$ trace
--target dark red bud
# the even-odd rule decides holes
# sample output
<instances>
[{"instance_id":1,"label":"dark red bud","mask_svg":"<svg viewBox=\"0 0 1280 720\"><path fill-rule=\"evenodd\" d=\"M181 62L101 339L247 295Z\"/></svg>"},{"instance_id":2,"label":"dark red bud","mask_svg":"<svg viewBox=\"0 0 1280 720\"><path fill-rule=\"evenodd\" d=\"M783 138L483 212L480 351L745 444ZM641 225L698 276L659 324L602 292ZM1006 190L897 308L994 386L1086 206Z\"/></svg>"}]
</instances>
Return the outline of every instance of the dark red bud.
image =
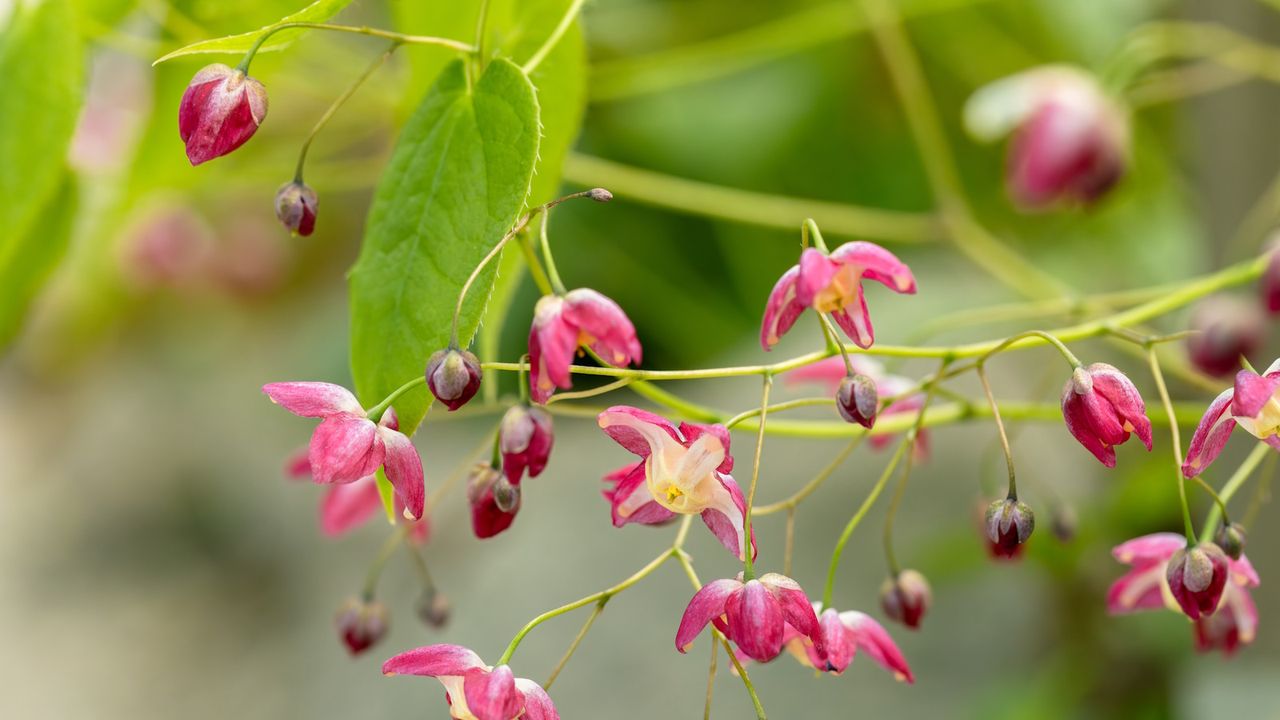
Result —
<instances>
[{"instance_id":1,"label":"dark red bud","mask_svg":"<svg viewBox=\"0 0 1280 720\"><path fill-rule=\"evenodd\" d=\"M1228 525L1221 525L1215 535L1215 541L1227 556L1233 560L1238 560L1242 557L1247 540L1247 534L1245 528L1238 523L1232 523Z\"/></svg>"},{"instance_id":2,"label":"dark red bud","mask_svg":"<svg viewBox=\"0 0 1280 720\"><path fill-rule=\"evenodd\" d=\"M878 394L876 384L870 377L860 374L854 374L844 378L839 385L836 396L836 403L839 413L847 422L859 424L869 429L874 426L878 407Z\"/></svg>"},{"instance_id":3,"label":"dark red bud","mask_svg":"<svg viewBox=\"0 0 1280 720\"><path fill-rule=\"evenodd\" d=\"M1178 550L1169 560L1166 577L1172 595L1186 615L1194 620L1213 614L1217 608L1227 580L1228 570L1228 558L1221 548L1211 543L1202 543L1188 549Z\"/></svg>"},{"instance_id":4,"label":"dark red bud","mask_svg":"<svg viewBox=\"0 0 1280 720\"><path fill-rule=\"evenodd\" d=\"M503 461L503 472L512 484L519 485L526 468L530 477L536 477L544 470L554 443L552 416L543 408L515 405L506 412L500 425L499 446Z\"/></svg>"},{"instance_id":5,"label":"dark red bud","mask_svg":"<svg viewBox=\"0 0 1280 720\"><path fill-rule=\"evenodd\" d=\"M881 606L887 617L913 629L918 628L931 603L931 588L923 575L914 570L903 570L894 578L886 579L881 587L880 596Z\"/></svg>"},{"instance_id":6,"label":"dark red bud","mask_svg":"<svg viewBox=\"0 0 1280 720\"><path fill-rule=\"evenodd\" d=\"M499 508L495 497L495 486L503 474L486 462L475 465L468 479L467 495L471 510L472 525L474 534L481 539L492 537L508 529L513 522L519 510L519 498L517 494L515 507L509 511L504 511Z\"/></svg>"},{"instance_id":7,"label":"dark red bud","mask_svg":"<svg viewBox=\"0 0 1280 720\"><path fill-rule=\"evenodd\" d=\"M1218 295L1209 298L1199 304L1191 316L1189 329L1196 332L1187 337L1186 344L1189 358L1193 365L1207 374L1217 377L1234 376L1241 368L1241 357L1251 355L1261 346L1266 330L1266 322L1262 311L1254 304L1234 296Z\"/></svg>"},{"instance_id":8,"label":"dark red bud","mask_svg":"<svg viewBox=\"0 0 1280 720\"><path fill-rule=\"evenodd\" d=\"M302 236L310 236L314 229L318 208L318 202L316 194L310 187L296 180L282 186L278 191L275 198L275 213L281 223L293 233Z\"/></svg>"},{"instance_id":9,"label":"dark red bud","mask_svg":"<svg viewBox=\"0 0 1280 720\"><path fill-rule=\"evenodd\" d=\"M351 655L358 655L379 642L387 632L388 622L388 612L384 605L376 601L364 602L356 598L351 598L344 603L335 617L335 625L341 639Z\"/></svg>"},{"instance_id":10,"label":"dark red bud","mask_svg":"<svg viewBox=\"0 0 1280 720\"><path fill-rule=\"evenodd\" d=\"M442 593L433 588L424 592L420 597L416 605L416 610L419 618L428 626L437 629L443 628L449 621L451 613L451 605L447 597Z\"/></svg>"},{"instance_id":11,"label":"dark red bud","mask_svg":"<svg viewBox=\"0 0 1280 720\"><path fill-rule=\"evenodd\" d=\"M991 553L998 558L1013 558L1020 554L1024 544L1032 534L1035 524L1034 512L1024 503L1012 498L994 501L988 508L985 517L985 530Z\"/></svg>"},{"instance_id":12,"label":"dark red bud","mask_svg":"<svg viewBox=\"0 0 1280 720\"><path fill-rule=\"evenodd\" d=\"M429 359L425 373L428 386L433 395L451 411L456 410L466 404L476 393L480 387L482 375L479 360L475 355L468 351L452 348L435 352Z\"/></svg>"},{"instance_id":13,"label":"dark red bud","mask_svg":"<svg viewBox=\"0 0 1280 720\"><path fill-rule=\"evenodd\" d=\"M494 503L498 510L505 513L511 513L519 506L521 498L521 490L519 486L511 483L503 473L493 485L493 493Z\"/></svg>"}]
</instances>

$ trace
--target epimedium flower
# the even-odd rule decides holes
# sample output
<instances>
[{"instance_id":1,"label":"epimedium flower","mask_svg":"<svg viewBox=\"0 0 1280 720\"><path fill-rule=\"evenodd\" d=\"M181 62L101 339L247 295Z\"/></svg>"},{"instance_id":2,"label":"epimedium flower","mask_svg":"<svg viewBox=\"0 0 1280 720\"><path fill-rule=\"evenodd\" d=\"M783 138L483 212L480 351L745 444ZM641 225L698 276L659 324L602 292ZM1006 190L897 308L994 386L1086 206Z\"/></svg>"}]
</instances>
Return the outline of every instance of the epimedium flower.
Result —
<instances>
[{"instance_id":1,"label":"epimedium flower","mask_svg":"<svg viewBox=\"0 0 1280 720\"><path fill-rule=\"evenodd\" d=\"M241 146L254 134L265 117L268 107L267 94L262 84L242 71L220 63L209 65L198 71L189 84L181 100L179 112L179 129L190 163L194 166L227 154Z\"/></svg>"},{"instance_id":2,"label":"epimedium flower","mask_svg":"<svg viewBox=\"0 0 1280 720\"><path fill-rule=\"evenodd\" d=\"M874 343L874 333L862 286L863 279L876 280L899 294L915 294L916 282L909 268L892 253L874 243L855 241L840 246L828 255L815 248L807 248L802 252L800 262L782 275L769 295L762 322L761 343L765 351L770 350L793 325L807 307L821 313L828 313L858 347L868 348Z\"/></svg>"},{"instance_id":3,"label":"epimedium flower","mask_svg":"<svg viewBox=\"0 0 1280 720\"><path fill-rule=\"evenodd\" d=\"M541 408L518 404L508 409L501 422L499 432L499 448L502 458L503 472L511 483L518 484L527 470L529 477L536 477L544 470L554 443L553 421L550 413Z\"/></svg>"},{"instance_id":4,"label":"epimedium flower","mask_svg":"<svg viewBox=\"0 0 1280 720\"><path fill-rule=\"evenodd\" d=\"M295 180L281 186L275 197L275 211L278 219L291 233L305 237L313 234L318 210L318 199L314 190L301 181Z\"/></svg>"},{"instance_id":5,"label":"epimedium flower","mask_svg":"<svg viewBox=\"0 0 1280 720\"><path fill-rule=\"evenodd\" d=\"M376 484L375 475L370 475L353 482L329 485L319 504L319 523L321 531L328 537L339 537L365 524L384 510L384 505ZM286 464L286 475L292 479L313 479L307 449L302 449L289 458ZM430 534L429 516L425 512L421 519L414 520L408 536L415 544L422 545L428 541ZM394 498L394 514L403 520L404 506L398 496Z\"/></svg>"},{"instance_id":6,"label":"epimedium flower","mask_svg":"<svg viewBox=\"0 0 1280 720\"><path fill-rule=\"evenodd\" d=\"M703 586L688 603L676 634L675 643L679 652L684 653L707 625L712 622L747 657L763 663L771 660L782 652L788 626L807 638L813 645L815 656L825 663L826 653L824 636L816 614L807 596L798 584L790 578L776 573L768 573L744 582L741 574L735 579L720 579Z\"/></svg>"},{"instance_id":7,"label":"epimedium flower","mask_svg":"<svg viewBox=\"0 0 1280 720\"><path fill-rule=\"evenodd\" d=\"M472 650L458 645L436 644L415 649L392 657L383 664L382 671L386 676L407 675L434 677L444 686L451 718L459 720L559 720L559 716L549 696L536 682L523 678L516 678L508 665L489 666Z\"/></svg>"},{"instance_id":8,"label":"epimedium flower","mask_svg":"<svg viewBox=\"0 0 1280 720\"><path fill-rule=\"evenodd\" d=\"M1030 210L1043 209L1058 203L1090 204L1103 196L1126 173L1130 125L1124 109L1104 92L1093 76L1070 66L1053 65L1036 68L997 81L978 90L965 105L965 123L970 133L981 141L993 141L1012 132L1008 152L1006 183L1010 194L1017 205Z\"/></svg>"},{"instance_id":9,"label":"epimedium flower","mask_svg":"<svg viewBox=\"0 0 1280 720\"><path fill-rule=\"evenodd\" d=\"M313 433L308 452L308 460L314 480L319 483L349 483L371 475L382 467L408 513L415 519L422 517L425 501L424 477L421 459L408 437L398 431L398 422L394 410L388 406L377 422L369 418L353 394L340 386L322 382L284 382L265 385L262 390L273 401L298 416L323 419Z\"/></svg>"},{"instance_id":10,"label":"epimedium flower","mask_svg":"<svg viewBox=\"0 0 1280 720\"><path fill-rule=\"evenodd\" d=\"M1116 560L1131 567L1130 571L1112 584L1107 595L1107 608L1112 615L1162 608L1185 614L1170 585L1170 562L1186 548L1187 540L1182 534L1163 532L1142 536L1125 542L1113 549L1112 553ZM1258 575L1244 554L1237 560L1227 559L1225 581L1215 608L1196 617L1194 627L1197 649L1203 652L1218 649L1229 655L1241 645L1249 644L1255 637L1259 614L1248 590L1259 585Z\"/></svg>"},{"instance_id":11,"label":"epimedium flower","mask_svg":"<svg viewBox=\"0 0 1280 720\"><path fill-rule=\"evenodd\" d=\"M1137 435L1149 452L1152 448L1152 430L1141 395L1133 384L1120 370L1106 363L1095 363L1076 369L1064 386L1061 397L1061 407L1067 428L1076 440L1108 468L1114 468L1116 464L1115 446L1127 442L1131 433Z\"/></svg>"},{"instance_id":12,"label":"epimedium flower","mask_svg":"<svg viewBox=\"0 0 1280 720\"><path fill-rule=\"evenodd\" d=\"M905 658L885 628L873 618L859 611L839 612L832 608L821 611L818 620L824 643L825 655L819 652L812 639L789 624L784 633L784 648L802 665L837 675L843 674L860 650L900 681L914 683L914 676ZM815 603L815 612L819 609Z\"/></svg>"},{"instance_id":13,"label":"epimedium flower","mask_svg":"<svg viewBox=\"0 0 1280 720\"><path fill-rule=\"evenodd\" d=\"M598 415L598 425L612 438L626 449L642 458L641 462L617 470L604 478L615 485L603 494L611 504L614 527L621 527L629 523L658 524L671 520L677 514L698 514L724 547L740 559L744 559L743 525L745 502L740 488L730 474L733 466L728 429L721 425L704 425L682 422L678 427L663 417L634 407L614 406ZM755 554L755 539L753 534L751 545L753 558Z\"/></svg>"},{"instance_id":14,"label":"epimedium flower","mask_svg":"<svg viewBox=\"0 0 1280 720\"><path fill-rule=\"evenodd\" d=\"M1237 373L1233 387L1220 394L1209 406L1199 423L1192 437L1182 470L1185 477L1192 478L1204 471L1222 451L1233 429L1238 425L1255 437L1276 449L1280 449L1280 378L1280 358L1260 375L1247 369Z\"/></svg>"},{"instance_id":15,"label":"epimedium flower","mask_svg":"<svg viewBox=\"0 0 1280 720\"><path fill-rule=\"evenodd\" d=\"M556 388L567 389L573 386L569 367L578 348L589 348L607 363L619 367L641 363L642 350L632 323L617 303L593 289L578 288L562 296L548 295L541 298L536 305L529 337L530 393L535 402L545 404Z\"/></svg>"}]
</instances>

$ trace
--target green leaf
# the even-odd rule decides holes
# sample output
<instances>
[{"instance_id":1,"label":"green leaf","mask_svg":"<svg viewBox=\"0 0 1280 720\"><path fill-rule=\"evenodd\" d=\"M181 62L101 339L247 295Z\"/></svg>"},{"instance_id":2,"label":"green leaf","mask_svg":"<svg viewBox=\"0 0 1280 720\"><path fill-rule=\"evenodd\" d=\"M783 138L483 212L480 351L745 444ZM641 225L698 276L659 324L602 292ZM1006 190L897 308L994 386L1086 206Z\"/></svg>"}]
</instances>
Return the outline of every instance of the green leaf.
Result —
<instances>
[{"instance_id":1,"label":"green leaf","mask_svg":"<svg viewBox=\"0 0 1280 720\"><path fill-rule=\"evenodd\" d=\"M0 220L0 319L0 347L8 343L18 331L27 306L64 253L72 229L74 187L64 168L67 149L74 130L82 93L82 50L68 0L47 0L41 3L18 2L0 39L0 77L4 77L4 92L0 94Z\"/></svg>"},{"instance_id":2,"label":"green leaf","mask_svg":"<svg viewBox=\"0 0 1280 720\"><path fill-rule=\"evenodd\" d=\"M310 5L271 24L254 31L196 42L169 53L156 60L154 65L179 57L198 54L242 54L250 50L264 32L282 24L296 22L322 23L329 20L350 4L351 0L318 0ZM307 28L288 28L276 32L259 48L259 52L281 50L306 32Z\"/></svg>"},{"instance_id":3,"label":"green leaf","mask_svg":"<svg viewBox=\"0 0 1280 720\"><path fill-rule=\"evenodd\" d=\"M538 104L531 81L514 64L499 58L491 62L472 89L468 87L465 64L460 59L447 67L404 129L374 197L361 254L350 275L351 361L357 394L366 406L374 405L413 376L422 373L428 356L448 344L453 311L462 285L479 262L516 221L527 197L538 149ZM467 297L460 324L460 338L465 344L474 334L493 283L492 266L480 275ZM395 404L401 431L411 435L424 416L431 396L421 387L403 395Z\"/></svg>"}]
</instances>

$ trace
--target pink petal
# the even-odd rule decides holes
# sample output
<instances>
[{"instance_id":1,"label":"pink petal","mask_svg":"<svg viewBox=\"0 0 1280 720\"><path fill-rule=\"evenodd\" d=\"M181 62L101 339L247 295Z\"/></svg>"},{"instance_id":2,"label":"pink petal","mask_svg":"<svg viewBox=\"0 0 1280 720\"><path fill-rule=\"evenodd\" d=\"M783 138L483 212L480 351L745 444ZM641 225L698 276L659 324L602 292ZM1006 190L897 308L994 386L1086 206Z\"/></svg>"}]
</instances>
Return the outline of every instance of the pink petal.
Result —
<instances>
[{"instance_id":1,"label":"pink petal","mask_svg":"<svg viewBox=\"0 0 1280 720\"><path fill-rule=\"evenodd\" d=\"M1116 615L1145 610L1161 609L1165 607L1164 592L1165 560L1140 564L1113 583L1107 593L1106 603L1109 614Z\"/></svg>"},{"instance_id":2,"label":"pink petal","mask_svg":"<svg viewBox=\"0 0 1280 720\"><path fill-rule=\"evenodd\" d=\"M505 512L499 509L494 498L493 490L490 485L476 501L471 503L471 517L473 532L477 538L482 539L493 537L508 529L513 523L520 508L520 500L511 512Z\"/></svg>"},{"instance_id":3,"label":"pink petal","mask_svg":"<svg viewBox=\"0 0 1280 720\"><path fill-rule=\"evenodd\" d=\"M914 678L907 662L887 631L876 621L863 613L855 611L840 612L840 619L851 634L858 649L865 651L872 659L894 675L897 680L914 683Z\"/></svg>"},{"instance_id":4,"label":"pink petal","mask_svg":"<svg viewBox=\"0 0 1280 720\"><path fill-rule=\"evenodd\" d=\"M842 357L836 356L786 372L782 377L787 384L812 383L827 386L830 392L834 393L840 383L848 374Z\"/></svg>"},{"instance_id":5,"label":"pink petal","mask_svg":"<svg viewBox=\"0 0 1280 720\"><path fill-rule=\"evenodd\" d=\"M524 715L521 716L521 720L559 720L559 715L549 696L541 686L530 680L518 677L515 681L517 689L524 695Z\"/></svg>"},{"instance_id":6,"label":"pink petal","mask_svg":"<svg viewBox=\"0 0 1280 720\"><path fill-rule=\"evenodd\" d=\"M728 635L747 656L759 662L769 662L781 652L785 625L784 616L777 597L759 580L753 579L745 583L740 590L730 595L725 602L725 612L728 623Z\"/></svg>"},{"instance_id":7,"label":"pink petal","mask_svg":"<svg viewBox=\"0 0 1280 720\"><path fill-rule=\"evenodd\" d=\"M436 644L415 649L392 657L383 664L382 671L385 675L411 675L435 677L448 676L463 676L470 670L484 667L484 663L476 653L469 649L461 646L448 644Z\"/></svg>"},{"instance_id":8,"label":"pink petal","mask_svg":"<svg viewBox=\"0 0 1280 720\"><path fill-rule=\"evenodd\" d=\"M346 414L328 416L313 432L309 448L309 460L315 481L319 483L338 483L351 482L372 474L382 465L385 457L385 448L378 435L376 424L361 416Z\"/></svg>"},{"instance_id":9,"label":"pink petal","mask_svg":"<svg viewBox=\"0 0 1280 720\"><path fill-rule=\"evenodd\" d=\"M641 363L642 350L633 325L619 305L611 299L593 290L580 288L571 291L565 295L565 317L583 333L595 340L589 343L592 349L606 362L617 367Z\"/></svg>"},{"instance_id":10,"label":"pink petal","mask_svg":"<svg viewBox=\"0 0 1280 720\"><path fill-rule=\"evenodd\" d=\"M1234 389L1228 389L1219 395L1210 405L1201 419L1191 439L1189 448L1182 469L1184 475L1189 478L1195 477L1211 464L1222 451L1236 423L1228 413L1234 397Z\"/></svg>"},{"instance_id":11,"label":"pink petal","mask_svg":"<svg viewBox=\"0 0 1280 720\"><path fill-rule=\"evenodd\" d=\"M856 646L851 635L842 623L838 611L828 608L823 612L818 621L823 639L826 653L825 664L814 648L811 642L806 645L810 663L819 668L824 668L838 675L843 673L851 663L856 652ZM799 636L799 631L792 630Z\"/></svg>"},{"instance_id":12,"label":"pink petal","mask_svg":"<svg viewBox=\"0 0 1280 720\"><path fill-rule=\"evenodd\" d=\"M550 398L556 386L565 389L573 386L569 369L578 345L579 334L577 328L570 325L561 314L564 306L562 298L547 295L538 304L529 338L530 372L530 393L534 401L543 404Z\"/></svg>"},{"instance_id":13,"label":"pink petal","mask_svg":"<svg viewBox=\"0 0 1280 720\"><path fill-rule=\"evenodd\" d=\"M760 582L770 589L778 599L785 621L799 632L810 638L819 657L825 658L826 652L823 634L813 607L809 599L798 583L788 577L774 573L768 573L760 577Z\"/></svg>"},{"instance_id":14,"label":"pink petal","mask_svg":"<svg viewBox=\"0 0 1280 720\"><path fill-rule=\"evenodd\" d=\"M1280 376L1272 377L1264 377L1247 370L1242 370L1236 375L1234 390L1234 397L1231 407L1232 415L1239 417L1253 417L1259 414L1266 405L1273 397L1280 384Z\"/></svg>"},{"instance_id":15,"label":"pink petal","mask_svg":"<svg viewBox=\"0 0 1280 720\"><path fill-rule=\"evenodd\" d=\"M471 713L479 720L514 720L522 711L525 697L517 690L513 673L507 665L501 665L488 672L481 668L472 669L466 673L463 686L466 704Z\"/></svg>"},{"instance_id":16,"label":"pink petal","mask_svg":"<svg viewBox=\"0 0 1280 720\"><path fill-rule=\"evenodd\" d=\"M764 350L769 351L792 326L807 306L796 299L796 286L800 270L798 265L788 270L776 283L768 298L762 322L761 335L761 343Z\"/></svg>"},{"instance_id":17,"label":"pink petal","mask_svg":"<svg viewBox=\"0 0 1280 720\"><path fill-rule=\"evenodd\" d=\"M724 614L726 602L731 595L743 587L742 583L733 579L720 579L703 586L690 600L683 614L675 639L676 649L684 654L708 623Z\"/></svg>"},{"instance_id":18,"label":"pink petal","mask_svg":"<svg viewBox=\"0 0 1280 720\"><path fill-rule=\"evenodd\" d=\"M745 500L739 487L734 479L728 475L718 475L723 492L716 495L714 506L708 508L701 513L701 517L708 528L724 547L740 560L744 560L743 552L744 548L743 524L745 509ZM753 561L757 554L755 533L753 528L751 542L751 549Z\"/></svg>"},{"instance_id":19,"label":"pink petal","mask_svg":"<svg viewBox=\"0 0 1280 720\"><path fill-rule=\"evenodd\" d=\"M613 406L600 413L598 417L598 425L612 438L629 451L643 458L647 458L651 454L659 451L670 442L686 445L673 424L668 420L651 412L628 406Z\"/></svg>"},{"instance_id":20,"label":"pink petal","mask_svg":"<svg viewBox=\"0 0 1280 720\"><path fill-rule=\"evenodd\" d=\"M320 503L320 523L323 534L332 537L338 537L363 524L378 513L382 508L382 501L372 476L351 483L334 485L327 490Z\"/></svg>"},{"instance_id":21,"label":"pink petal","mask_svg":"<svg viewBox=\"0 0 1280 720\"><path fill-rule=\"evenodd\" d=\"M1108 468L1115 468L1116 458L1113 446L1118 440L1122 441L1125 434L1115 413L1092 392L1081 394L1074 392L1072 383L1069 379L1063 392L1061 406L1066 426L1071 435L1086 449ZM1105 433L1110 441L1105 440L1100 433Z\"/></svg>"},{"instance_id":22,"label":"pink petal","mask_svg":"<svg viewBox=\"0 0 1280 720\"><path fill-rule=\"evenodd\" d=\"M603 490L603 496L611 503L611 514L614 527L621 527L630 523L654 525L667 522L674 518L675 514L655 501L647 488L645 469L645 463L642 461L636 464L624 467L605 476L604 481L614 483L614 488Z\"/></svg>"},{"instance_id":23,"label":"pink petal","mask_svg":"<svg viewBox=\"0 0 1280 720\"><path fill-rule=\"evenodd\" d=\"M812 307L817 296L831 285L839 268L840 267L821 251L815 248L807 248L802 252L799 267L799 273L796 286L796 300L806 307Z\"/></svg>"},{"instance_id":24,"label":"pink petal","mask_svg":"<svg viewBox=\"0 0 1280 720\"><path fill-rule=\"evenodd\" d=\"M1113 548L1112 555L1117 561L1126 564L1148 563L1153 561L1160 562L1166 562L1176 551L1186 547L1186 538L1182 534L1167 532L1161 532L1142 536L1127 541Z\"/></svg>"},{"instance_id":25,"label":"pink petal","mask_svg":"<svg viewBox=\"0 0 1280 720\"><path fill-rule=\"evenodd\" d=\"M307 449L303 448L292 454L286 461L285 470L286 477L290 479L311 479L311 468Z\"/></svg>"},{"instance_id":26,"label":"pink petal","mask_svg":"<svg viewBox=\"0 0 1280 720\"><path fill-rule=\"evenodd\" d=\"M1094 392L1102 396L1112 407L1118 417L1128 422L1149 452L1152 448L1152 430L1150 421L1146 414L1145 404L1138 390L1130 380L1115 367L1102 363L1094 363L1087 368L1092 378Z\"/></svg>"},{"instance_id":27,"label":"pink petal","mask_svg":"<svg viewBox=\"0 0 1280 720\"><path fill-rule=\"evenodd\" d=\"M395 430L380 427L378 434L386 448L385 461L385 474L395 490L398 498L414 519L421 518L424 511L425 498L424 475L421 458L409 438Z\"/></svg>"},{"instance_id":28,"label":"pink petal","mask_svg":"<svg viewBox=\"0 0 1280 720\"><path fill-rule=\"evenodd\" d=\"M706 425L686 422L682 422L679 427L680 433L685 437L685 446L692 446L702 435L711 435L718 439L724 451L724 459L716 469L719 473L730 473L733 468L733 459L729 452L730 448L730 434L726 427L720 424Z\"/></svg>"},{"instance_id":29,"label":"pink petal","mask_svg":"<svg viewBox=\"0 0 1280 720\"><path fill-rule=\"evenodd\" d=\"M320 418L341 414L365 415L363 409L353 394L345 388L338 385L321 382L283 382L264 385L262 390L275 403L298 416Z\"/></svg>"},{"instance_id":30,"label":"pink petal","mask_svg":"<svg viewBox=\"0 0 1280 720\"><path fill-rule=\"evenodd\" d=\"M1243 587L1257 587L1260 583L1259 576L1246 556L1242 555L1239 560L1229 560L1230 576L1231 581L1237 585Z\"/></svg>"},{"instance_id":31,"label":"pink petal","mask_svg":"<svg viewBox=\"0 0 1280 720\"><path fill-rule=\"evenodd\" d=\"M889 251L873 243L860 241L856 241L843 244L831 253L830 258L840 264L852 264L860 268L862 276L881 283L897 293L912 294L916 292L916 282L910 268Z\"/></svg>"},{"instance_id":32,"label":"pink petal","mask_svg":"<svg viewBox=\"0 0 1280 720\"><path fill-rule=\"evenodd\" d=\"M870 348L874 342L874 329L872 325L865 297L860 286L857 290L857 307L847 307L830 314L836 323L857 346L864 348Z\"/></svg>"}]
</instances>

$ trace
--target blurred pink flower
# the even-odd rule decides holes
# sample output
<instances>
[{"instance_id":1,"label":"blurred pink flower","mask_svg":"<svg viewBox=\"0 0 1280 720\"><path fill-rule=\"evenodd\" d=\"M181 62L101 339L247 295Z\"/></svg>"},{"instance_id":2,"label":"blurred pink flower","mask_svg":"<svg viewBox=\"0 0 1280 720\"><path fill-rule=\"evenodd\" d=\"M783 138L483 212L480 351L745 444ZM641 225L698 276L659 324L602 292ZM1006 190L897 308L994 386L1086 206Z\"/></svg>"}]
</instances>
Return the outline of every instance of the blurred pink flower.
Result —
<instances>
[{"instance_id":1,"label":"blurred pink flower","mask_svg":"<svg viewBox=\"0 0 1280 720\"><path fill-rule=\"evenodd\" d=\"M460 720L558 720L559 716L549 696L536 682L522 678L516 678L508 666L489 667L470 649L458 645L439 644L418 648L392 657L383 664L382 672L387 676L408 675L434 677L444 686L451 717Z\"/></svg>"},{"instance_id":2,"label":"blurred pink flower","mask_svg":"<svg viewBox=\"0 0 1280 720\"><path fill-rule=\"evenodd\" d=\"M330 537L339 537L363 525L382 512L384 506L373 474L352 482L330 485L322 496L319 506L319 524L323 533ZM293 479L313 479L307 449L302 449L290 457L286 465L286 475ZM430 515L424 514L422 518L412 521L409 537L415 544L422 545L428 541L430 534ZM398 496L394 500L394 509L396 517L403 522L404 506Z\"/></svg>"},{"instance_id":3,"label":"blurred pink flower","mask_svg":"<svg viewBox=\"0 0 1280 720\"><path fill-rule=\"evenodd\" d=\"M788 624L784 633L784 644L787 651L803 665L837 675L843 674L860 649L882 667L892 673L897 680L913 683L914 677L907 662L899 649L883 626L868 615L857 611L838 612L828 607L817 618L824 642L825 656L819 652L811 637Z\"/></svg>"}]
</instances>

